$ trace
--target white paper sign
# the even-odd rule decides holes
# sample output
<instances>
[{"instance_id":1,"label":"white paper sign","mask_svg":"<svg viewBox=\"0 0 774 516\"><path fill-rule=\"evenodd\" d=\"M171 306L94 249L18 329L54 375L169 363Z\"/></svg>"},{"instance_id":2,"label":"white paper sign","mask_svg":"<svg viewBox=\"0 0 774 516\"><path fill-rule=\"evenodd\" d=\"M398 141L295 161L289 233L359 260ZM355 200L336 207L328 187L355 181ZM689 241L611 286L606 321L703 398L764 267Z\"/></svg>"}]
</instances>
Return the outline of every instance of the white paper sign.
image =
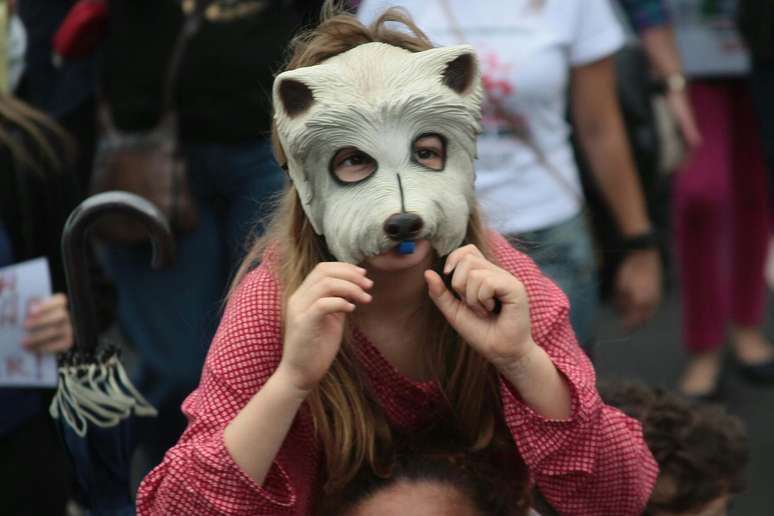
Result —
<instances>
[{"instance_id":1,"label":"white paper sign","mask_svg":"<svg viewBox=\"0 0 774 516\"><path fill-rule=\"evenodd\" d=\"M38 302L51 296L51 286L47 260L43 257L0 269L0 387L8 386L23 387L54 387L57 382L57 368L54 356L46 353L32 353L23 349L20 344L26 333L23 325L29 308Z\"/></svg>"}]
</instances>

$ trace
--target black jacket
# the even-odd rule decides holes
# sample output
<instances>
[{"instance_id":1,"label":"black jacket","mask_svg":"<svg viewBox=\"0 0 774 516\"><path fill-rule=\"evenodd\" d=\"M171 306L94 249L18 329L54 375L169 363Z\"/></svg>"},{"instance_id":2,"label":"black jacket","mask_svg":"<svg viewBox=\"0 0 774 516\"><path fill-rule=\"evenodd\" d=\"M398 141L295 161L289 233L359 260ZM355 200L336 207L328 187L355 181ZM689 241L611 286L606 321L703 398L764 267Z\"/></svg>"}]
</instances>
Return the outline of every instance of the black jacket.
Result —
<instances>
[{"instance_id":1,"label":"black jacket","mask_svg":"<svg viewBox=\"0 0 774 516\"><path fill-rule=\"evenodd\" d=\"M747 44L754 59L759 60L774 60L774 0L739 0L738 9L738 20L739 28Z\"/></svg>"},{"instance_id":2,"label":"black jacket","mask_svg":"<svg viewBox=\"0 0 774 516\"><path fill-rule=\"evenodd\" d=\"M291 2L274 0L262 11L227 21L205 21L192 39L183 57L175 96L179 109L182 138L188 141L219 142L239 142L268 135L270 126L271 90L274 74L283 63L289 40L305 21L303 10L313 11L313 2L304 2L302 8ZM104 47L101 79L103 92L111 105L116 125L125 130L145 130L157 123L162 107L162 89L172 50L184 18L177 0L110 0L110 20L109 35Z\"/></svg>"}]
</instances>

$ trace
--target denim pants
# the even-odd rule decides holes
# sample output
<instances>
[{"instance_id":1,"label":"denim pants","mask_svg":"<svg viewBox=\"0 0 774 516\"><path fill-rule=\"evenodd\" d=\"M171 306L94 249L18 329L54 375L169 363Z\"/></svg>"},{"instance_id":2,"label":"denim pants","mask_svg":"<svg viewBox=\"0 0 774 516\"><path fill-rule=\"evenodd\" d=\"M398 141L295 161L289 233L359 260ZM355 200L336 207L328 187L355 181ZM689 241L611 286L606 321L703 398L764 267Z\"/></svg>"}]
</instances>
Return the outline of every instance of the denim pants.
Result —
<instances>
[{"instance_id":1,"label":"denim pants","mask_svg":"<svg viewBox=\"0 0 774 516\"><path fill-rule=\"evenodd\" d=\"M599 302L598 282L591 235L584 213L548 228L513 235L511 239L515 246L533 258L543 273L557 284L568 297L570 304L570 320L580 345L589 355L593 337L593 327Z\"/></svg>"},{"instance_id":2,"label":"denim pants","mask_svg":"<svg viewBox=\"0 0 774 516\"><path fill-rule=\"evenodd\" d=\"M158 272L150 269L150 246L110 247L102 250L103 265L116 287L118 298L118 312L121 329L135 347L138 355L138 367L134 375L137 387L159 411L159 418L140 418L139 439L151 462L157 463L169 447L175 443L186 423L180 411L181 402L198 384L202 366L218 323L228 282L243 256L245 241L251 231L262 231L260 220L266 216L270 201L283 188L284 176L272 155L268 139L235 144L186 144L184 150L187 158L190 187L198 203L200 222L195 232L177 237L175 264Z\"/></svg>"}]
</instances>

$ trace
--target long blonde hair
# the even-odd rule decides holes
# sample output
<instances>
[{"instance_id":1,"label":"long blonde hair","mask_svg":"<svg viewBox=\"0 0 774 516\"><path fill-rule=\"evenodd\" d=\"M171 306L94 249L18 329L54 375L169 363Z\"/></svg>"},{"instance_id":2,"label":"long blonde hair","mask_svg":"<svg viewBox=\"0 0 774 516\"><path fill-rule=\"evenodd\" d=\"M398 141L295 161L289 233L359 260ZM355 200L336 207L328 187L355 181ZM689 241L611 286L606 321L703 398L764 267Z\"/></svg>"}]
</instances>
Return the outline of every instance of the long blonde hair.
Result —
<instances>
[{"instance_id":1,"label":"long blonde hair","mask_svg":"<svg viewBox=\"0 0 774 516\"><path fill-rule=\"evenodd\" d=\"M36 173L52 172L61 172L66 166L75 160L75 142L66 131L47 116L24 103L8 95L0 94L0 146L7 148L15 164Z\"/></svg>"},{"instance_id":2,"label":"long blonde hair","mask_svg":"<svg viewBox=\"0 0 774 516\"><path fill-rule=\"evenodd\" d=\"M327 374L307 400L324 455L325 491L330 492L343 487L366 463L379 475L389 470L395 443L392 432L383 413L359 375L350 328L345 333L340 351ZM488 447L496 436L503 436L497 376L492 366L461 339L438 311L433 308L429 334L424 351L424 363L440 384L446 403L445 412L454 422L466 446L474 450ZM430 41L401 10L391 9L367 28L353 16L345 13L333 2L326 2L320 26L296 36L291 45L292 54L286 69L313 65L364 43L383 42L417 52L432 48ZM285 302L318 263L332 259L322 238L315 233L304 212L296 190L291 185L284 195L265 236L253 244L235 277L231 291L260 259L268 244L278 247L277 268ZM485 255L489 254L477 207L472 208L465 240L479 247ZM277 138L275 128L272 135L276 157L280 163L285 163L285 154ZM388 23L401 23L408 31L398 31L387 28Z\"/></svg>"}]
</instances>

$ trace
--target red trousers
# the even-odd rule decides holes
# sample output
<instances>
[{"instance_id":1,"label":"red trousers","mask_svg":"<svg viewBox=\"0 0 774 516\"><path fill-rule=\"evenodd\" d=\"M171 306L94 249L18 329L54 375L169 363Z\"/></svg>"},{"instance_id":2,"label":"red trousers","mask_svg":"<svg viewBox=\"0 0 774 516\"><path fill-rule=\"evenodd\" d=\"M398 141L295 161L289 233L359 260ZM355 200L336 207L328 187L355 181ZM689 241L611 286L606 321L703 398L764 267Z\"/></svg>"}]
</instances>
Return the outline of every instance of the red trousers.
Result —
<instances>
[{"instance_id":1,"label":"red trousers","mask_svg":"<svg viewBox=\"0 0 774 516\"><path fill-rule=\"evenodd\" d=\"M697 81L690 85L689 94L704 141L676 177L674 195L675 234L683 299L683 322L684 342L690 352L714 350L724 341L729 323L748 326L762 323L766 296L764 273L770 230L768 183L759 136L759 132L746 82L740 79Z\"/></svg>"}]
</instances>

